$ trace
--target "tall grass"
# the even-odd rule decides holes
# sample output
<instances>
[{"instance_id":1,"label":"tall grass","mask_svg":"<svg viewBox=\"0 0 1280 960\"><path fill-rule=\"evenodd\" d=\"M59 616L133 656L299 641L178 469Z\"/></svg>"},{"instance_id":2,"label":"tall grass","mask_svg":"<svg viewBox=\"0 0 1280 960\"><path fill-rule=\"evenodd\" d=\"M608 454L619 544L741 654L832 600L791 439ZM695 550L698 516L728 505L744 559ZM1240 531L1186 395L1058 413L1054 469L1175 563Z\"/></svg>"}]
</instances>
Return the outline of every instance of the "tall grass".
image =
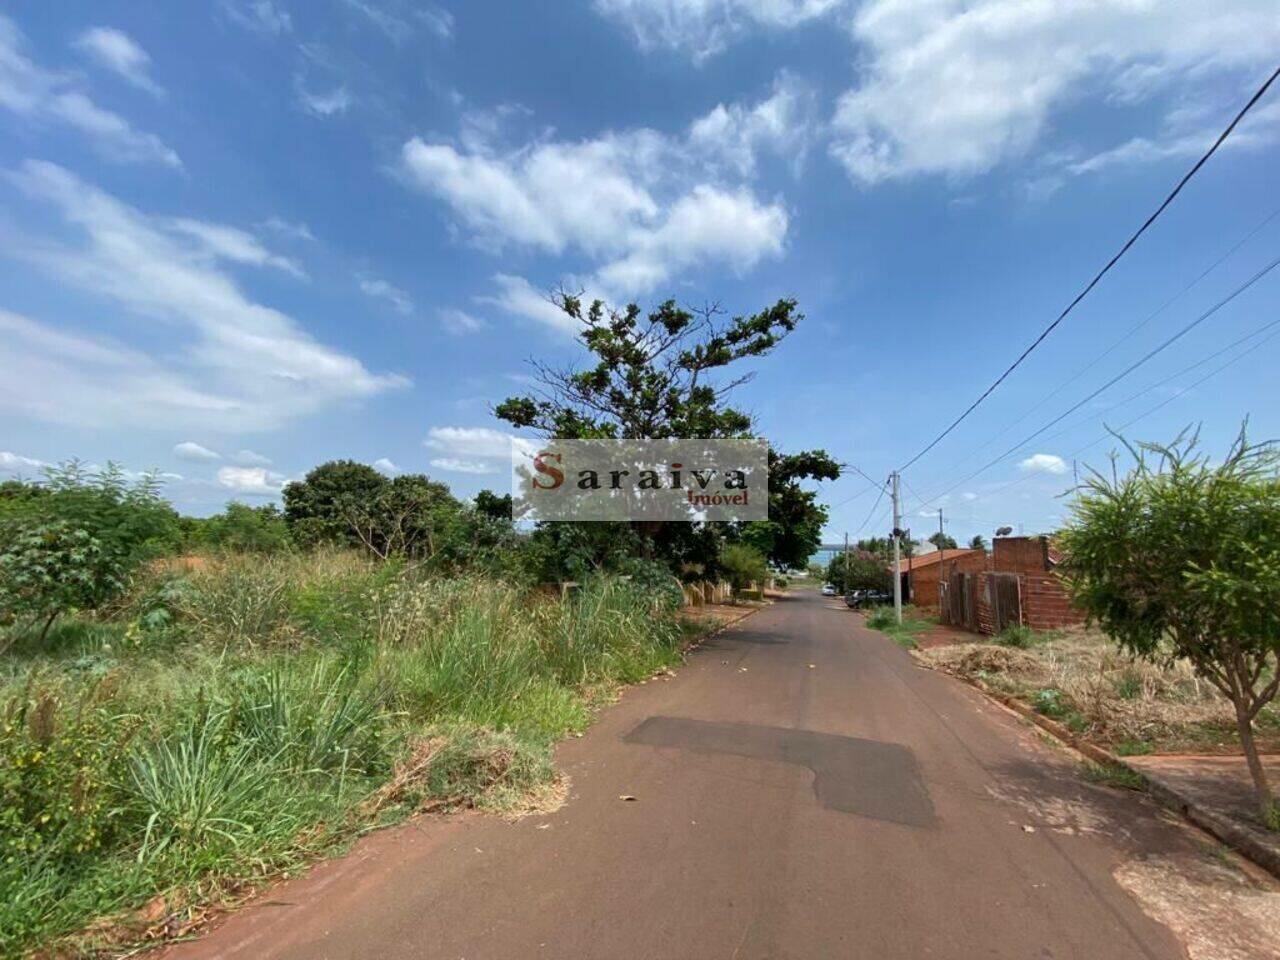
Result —
<instances>
[{"instance_id":1,"label":"tall grass","mask_svg":"<svg viewBox=\"0 0 1280 960\"><path fill-rule=\"evenodd\" d=\"M643 589L603 578L564 600L532 595L504 583L481 579L440 580L343 554L265 558L226 557L183 575L161 570L137 585L112 616L47 654L14 656L0 677L0 956L71 935L106 914L127 920L115 932L97 924L101 938L127 940L139 932L126 918L158 893L172 909L183 910L231 882L265 878L376 823L406 815L423 804L504 806L553 779L548 745L585 724L602 689L646 677L679 657L682 640L672 611Z\"/></svg>"}]
</instances>

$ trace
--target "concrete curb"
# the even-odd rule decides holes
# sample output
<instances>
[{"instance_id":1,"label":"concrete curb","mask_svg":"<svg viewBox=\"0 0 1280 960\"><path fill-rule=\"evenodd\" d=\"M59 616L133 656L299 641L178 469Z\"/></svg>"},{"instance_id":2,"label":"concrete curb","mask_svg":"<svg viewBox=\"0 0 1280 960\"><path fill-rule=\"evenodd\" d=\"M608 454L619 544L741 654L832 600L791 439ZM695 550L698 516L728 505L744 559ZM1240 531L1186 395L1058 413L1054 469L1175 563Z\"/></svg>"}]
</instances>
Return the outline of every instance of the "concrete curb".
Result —
<instances>
[{"instance_id":1,"label":"concrete curb","mask_svg":"<svg viewBox=\"0 0 1280 960\"><path fill-rule=\"evenodd\" d=\"M1065 726L1039 713L1017 698L995 691L979 679L971 679L938 670L973 687L990 699L1002 705L1041 728L1072 749L1097 763L1119 765L1141 779L1148 793L1162 806L1182 816L1276 877L1280 879L1280 853L1260 842L1248 831L1222 816L1205 808L1168 785L1106 750L1084 740ZM913 659L930 670L936 668L913 652Z\"/></svg>"}]
</instances>

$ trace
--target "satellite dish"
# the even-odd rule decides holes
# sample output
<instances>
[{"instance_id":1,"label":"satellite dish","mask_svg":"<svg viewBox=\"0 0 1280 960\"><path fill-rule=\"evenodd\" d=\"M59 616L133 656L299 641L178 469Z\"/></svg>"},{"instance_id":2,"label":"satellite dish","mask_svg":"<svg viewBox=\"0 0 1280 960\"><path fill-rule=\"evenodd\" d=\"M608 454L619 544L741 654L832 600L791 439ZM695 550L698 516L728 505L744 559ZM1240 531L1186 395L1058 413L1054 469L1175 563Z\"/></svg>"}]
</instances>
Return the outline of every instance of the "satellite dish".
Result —
<instances>
[{"instance_id":1,"label":"satellite dish","mask_svg":"<svg viewBox=\"0 0 1280 960\"><path fill-rule=\"evenodd\" d=\"M1009 535L1013 532L1013 528L1010 526L1004 526L997 529L995 532L995 537L1004 537Z\"/></svg>"}]
</instances>

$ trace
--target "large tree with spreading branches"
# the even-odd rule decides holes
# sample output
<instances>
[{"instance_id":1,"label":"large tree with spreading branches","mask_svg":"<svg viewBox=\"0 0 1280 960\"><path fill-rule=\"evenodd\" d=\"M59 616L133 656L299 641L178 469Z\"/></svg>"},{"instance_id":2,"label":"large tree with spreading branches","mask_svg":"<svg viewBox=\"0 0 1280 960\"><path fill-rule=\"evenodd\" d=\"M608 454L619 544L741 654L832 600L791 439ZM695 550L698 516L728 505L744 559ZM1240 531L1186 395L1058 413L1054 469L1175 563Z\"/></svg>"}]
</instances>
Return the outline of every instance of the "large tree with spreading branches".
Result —
<instances>
[{"instance_id":1,"label":"large tree with spreading branches","mask_svg":"<svg viewBox=\"0 0 1280 960\"><path fill-rule=\"evenodd\" d=\"M581 297L561 292L552 299L579 327L577 337L591 359L585 366L562 368L532 360L536 385L530 394L508 398L494 409L497 416L518 428L536 430L549 439L746 439L754 437L752 416L728 402L731 391L752 379L750 372L725 375L727 368L770 353L803 319L794 300L783 299L756 314L728 317L716 305L690 310L669 299L646 313L636 304L613 310L597 299L587 305ZM770 457L770 520L728 531L737 538L747 540L778 566L801 566L818 544L826 510L800 484L805 479L836 479L840 466L822 450ZM674 564L714 567L713 541L691 524L647 524L635 528L652 549Z\"/></svg>"}]
</instances>

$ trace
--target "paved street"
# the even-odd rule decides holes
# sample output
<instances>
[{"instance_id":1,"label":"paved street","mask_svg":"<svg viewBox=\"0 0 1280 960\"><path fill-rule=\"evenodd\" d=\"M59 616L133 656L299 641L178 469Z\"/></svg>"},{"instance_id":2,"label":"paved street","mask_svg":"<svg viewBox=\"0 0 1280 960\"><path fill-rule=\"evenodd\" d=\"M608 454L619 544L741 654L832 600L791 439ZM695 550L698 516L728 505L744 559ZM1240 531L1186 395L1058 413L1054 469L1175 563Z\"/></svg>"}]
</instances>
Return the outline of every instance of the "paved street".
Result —
<instances>
[{"instance_id":1,"label":"paved street","mask_svg":"<svg viewBox=\"0 0 1280 960\"><path fill-rule=\"evenodd\" d=\"M510 822L478 815L427 819L373 836L350 856L268 893L199 941L169 949L174 958L464 958L468 960L528 960L532 958L868 958L1153 958L1192 957L1232 956L1176 927L1207 923L1186 913L1196 905L1220 913L1213 891L1186 876L1170 885L1159 870L1224 871L1202 838L1139 798L1084 784L1069 756L970 688L924 669L838 602L803 593L781 601L706 643L674 677L629 690L583 738L565 743L558 758L571 780L568 802L552 814Z\"/></svg>"}]
</instances>

